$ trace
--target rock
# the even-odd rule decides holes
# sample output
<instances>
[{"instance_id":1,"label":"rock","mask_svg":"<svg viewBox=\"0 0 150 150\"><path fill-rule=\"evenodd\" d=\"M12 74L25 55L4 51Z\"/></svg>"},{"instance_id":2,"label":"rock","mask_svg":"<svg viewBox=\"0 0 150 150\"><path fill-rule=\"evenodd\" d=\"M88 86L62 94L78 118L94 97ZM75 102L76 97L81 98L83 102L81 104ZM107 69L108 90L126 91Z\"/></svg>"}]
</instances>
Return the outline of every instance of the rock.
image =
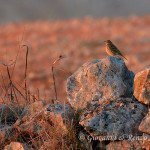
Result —
<instances>
[{"instance_id":1,"label":"rock","mask_svg":"<svg viewBox=\"0 0 150 150\"><path fill-rule=\"evenodd\" d=\"M16 121L19 117L22 112L23 108L23 107L20 106L18 107L11 105L7 106L9 105L5 105L3 104L1 105L0 106L0 123L3 124L7 123L8 124L12 124L16 122Z\"/></svg>"},{"instance_id":2,"label":"rock","mask_svg":"<svg viewBox=\"0 0 150 150\"><path fill-rule=\"evenodd\" d=\"M145 70L140 72L136 74L134 81L134 88L135 86L134 94L135 98L139 100L137 101L139 101L145 104L149 104L150 102L150 69L145 69Z\"/></svg>"},{"instance_id":3,"label":"rock","mask_svg":"<svg viewBox=\"0 0 150 150\"><path fill-rule=\"evenodd\" d=\"M29 147L22 143L18 142L11 142L10 144L5 146L4 149L5 150L33 150L29 148Z\"/></svg>"},{"instance_id":4,"label":"rock","mask_svg":"<svg viewBox=\"0 0 150 150\"><path fill-rule=\"evenodd\" d=\"M111 142L106 146L106 150L142 150L142 141L143 140L139 141L133 140L135 141L120 141L116 142L118 141L112 142Z\"/></svg>"},{"instance_id":5,"label":"rock","mask_svg":"<svg viewBox=\"0 0 150 150\"><path fill-rule=\"evenodd\" d=\"M26 106L22 113L20 117L15 123L13 126L13 128L20 132L20 134L23 133L25 133L29 135L39 135L37 134L41 133L41 126L38 124L42 122L42 121L38 119L42 119L44 113L42 112L46 111L47 107L46 108L46 103L43 101L37 101L33 103L28 105L29 106Z\"/></svg>"},{"instance_id":6,"label":"rock","mask_svg":"<svg viewBox=\"0 0 150 150\"><path fill-rule=\"evenodd\" d=\"M116 139L115 140L119 139L119 137L126 134L127 135L131 135L129 134L136 135L141 135L141 133L138 129L140 123L144 116L144 113L147 113L147 107L143 104L139 102L135 99L127 98L119 98L115 100L114 99L106 103L101 104L101 103L90 104L86 110L82 112L81 118L79 123L83 126L85 130L91 134L91 136L112 136Z\"/></svg>"},{"instance_id":7,"label":"rock","mask_svg":"<svg viewBox=\"0 0 150 150\"><path fill-rule=\"evenodd\" d=\"M45 102L41 100L42 101L37 101L27 106L26 106L21 115L21 119L22 118L25 116L29 116L34 114L38 112L43 110L46 105L46 103Z\"/></svg>"},{"instance_id":8,"label":"rock","mask_svg":"<svg viewBox=\"0 0 150 150\"><path fill-rule=\"evenodd\" d=\"M25 108L20 116L20 117L15 123L13 126L13 128L18 130L21 133L25 133L30 135L30 133L33 137L33 135L37 135L41 132L41 128L42 128L37 122L39 121L41 123L39 120L40 118L41 120L43 116L44 118L43 112L47 109L46 107L46 103L43 101L37 101L33 103L25 107Z\"/></svg>"},{"instance_id":9,"label":"rock","mask_svg":"<svg viewBox=\"0 0 150 150\"><path fill-rule=\"evenodd\" d=\"M139 129L141 131L145 133L150 134L150 111L149 109L149 113L145 116L140 124Z\"/></svg>"},{"instance_id":10,"label":"rock","mask_svg":"<svg viewBox=\"0 0 150 150\"><path fill-rule=\"evenodd\" d=\"M67 83L67 87L66 91L67 91L68 98L72 106L73 107L77 109L78 108L85 108L88 106L88 102L89 103L97 101L104 103L113 99L120 98L128 98L132 97L133 91L134 72L128 70L123 60L119 57L113 57L109 56L105 58L100 60L94 60L87 63L86 63L76 71L73 75L68 78Z\"/></svg>"},{"instance_id":11,"label":"rock","mask_svg":"<svg viewBox=\"0 0 150 150\"><path fill-rule=\"evenodd\" d=\"M42 110L40 109L29 116L28 117L28 112L23 118L16 120L18 121L14 124L14 128L18 130L20 134L23 133L25 133L31 136L35 136L39 135L44 137L47 130L48 134L50 132L54 133L52 132L64 133L64 135L67 131L67 127L70 125L73 118L73 113L69 105L65 104L49 104L51 105L46 105Z\"/></svg>"},{"instance_id":12,"label":"rock","mask_svg":"<svg viewBox=\"0 0 150 150\"><path fill-rule=\"evenodd\" d=\"M143 149L141 150L150 150L150 141L144 141L142 147ZM150 139L149 138L149 140L150 140Z\"/></svg>"},{"instance_id":13,"label":"rock","mask_svg":"<svg viewBox=\"0 0 150 150\"><path fill-rule=\"evenodd\" d=\"M54 120L58 121L59 125L65 126L64 128L66 129L66 127L68 128L71 124L73 122L73 118L74 116L72 108L67 104L50 104L45 113L46 113L52 117L53 115Z\"/></svg>"}]
</instances>

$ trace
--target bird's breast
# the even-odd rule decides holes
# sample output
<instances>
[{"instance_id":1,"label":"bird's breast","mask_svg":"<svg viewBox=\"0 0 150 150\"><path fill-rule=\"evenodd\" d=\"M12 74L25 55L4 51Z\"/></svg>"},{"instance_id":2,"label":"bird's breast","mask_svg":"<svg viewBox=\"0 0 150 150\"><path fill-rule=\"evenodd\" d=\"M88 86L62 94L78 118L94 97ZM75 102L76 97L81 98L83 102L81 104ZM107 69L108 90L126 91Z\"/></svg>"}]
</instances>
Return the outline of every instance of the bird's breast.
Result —
<instances>
[{"instance_id":1,"label":"bird's breast","mask_svg":"<svg viewBox=\"0 0 150 150\"><path fill-rule=\"evenodd\" d=\"M113 55L112 51L109 46L106 46L106 50L107 54L111 55L109 56L114 56L114 53Z\"/></svg>"}]
</instances>

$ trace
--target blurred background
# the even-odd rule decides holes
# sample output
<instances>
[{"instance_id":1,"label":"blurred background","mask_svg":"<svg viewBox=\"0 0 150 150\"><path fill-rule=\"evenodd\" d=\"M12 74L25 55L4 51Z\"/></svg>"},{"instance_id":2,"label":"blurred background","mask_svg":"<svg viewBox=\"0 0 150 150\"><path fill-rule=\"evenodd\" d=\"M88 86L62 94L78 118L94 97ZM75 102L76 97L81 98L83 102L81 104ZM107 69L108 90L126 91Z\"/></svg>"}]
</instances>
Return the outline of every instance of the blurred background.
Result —
<instances>
[{"instance_id":1,"label":"blurred background","mask_svg":"<svg viewBox=\"0 0 150 150\"><path fill-rule=\"evenodd\" d=\"M150 1L148 0L91 0L39 0L24 0L26 1L20 0L1 0L0 3L0 21L1 23L27 20L48 19L64 19L79 18L83 18L86 16L92 16L96 18L109 17L127 16L132 15L146 15L150 13Z\"/></svg>"},{"instance_id":2,"label":"blurred background","mask_svg":"<svg viewBox=\"0 0 150 150\"><path fill-rule=\"evenodd\" d=\"M27 85L29 96L32 100L33 97L40 98L50 101L55 97L52 72L52 63L58 58L60 54L65 54L67 57L61 60L54 65L54 73L55 75L58 100L63 101L67 101L66 92L65 93L66 88L67 78L77 70L82 64L94 59L102 59L106 57L105 46L104 41L109 39L116 44L128 61L124 60L129 70L132 70L135 74L149 67L150 67L150 0L80 0L27 0L23 1L15 0L7 0L3 1L1 0L0 3L0 95L1 97L0 102L3 102L7 100L11 100L10 94L9 79L7 66L8 66L13 84L25 95L24 84L26 57L26 47L21 48L24 43L29 47L27 75ZM17 102L20 102L22 98L18 92L14 93L18 98Z\"/></svg>"}]
</instances>

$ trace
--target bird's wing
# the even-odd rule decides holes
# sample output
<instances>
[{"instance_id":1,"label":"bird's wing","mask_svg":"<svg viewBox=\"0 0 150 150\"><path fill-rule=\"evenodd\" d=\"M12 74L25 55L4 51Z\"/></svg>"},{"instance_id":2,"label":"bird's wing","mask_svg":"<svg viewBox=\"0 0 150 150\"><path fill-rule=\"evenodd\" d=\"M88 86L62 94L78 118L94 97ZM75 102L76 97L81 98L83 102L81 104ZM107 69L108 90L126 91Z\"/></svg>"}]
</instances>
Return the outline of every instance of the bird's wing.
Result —
<instances>
[{"instance_id":1,"label":"bird's wing","mask_svg":"<svg viewBox=\"0 0 150 150\"><path fill-rule=\"evenodd\" d=\"M111 46L112 53L113 52L117 53L115 54L121 54L118 52L120 52L118 48L113 44Z\"/></svg>"},{"instance_id":2,"label":"bird's wing","mask_svg":"<svg viewBox=\"0 0 150 150\"><path fill-rule=\"evenodd\" d=\"M118 49L116 46L116 54L121 56L125 58L127 60L123 55Z\"/></svg>"},{"instance_id":3,"label":"bird's wing","mask_svg":"<svg viewBox=\"0 0 150 150\"><path fill-rule=\"evenodd\" d=\"M113 47L111 47L113 52L114 50L116 54L121 56L125 58L127 60L122 54L117 47L113 44L111 46Z\"/></svg>"}]
</instances>

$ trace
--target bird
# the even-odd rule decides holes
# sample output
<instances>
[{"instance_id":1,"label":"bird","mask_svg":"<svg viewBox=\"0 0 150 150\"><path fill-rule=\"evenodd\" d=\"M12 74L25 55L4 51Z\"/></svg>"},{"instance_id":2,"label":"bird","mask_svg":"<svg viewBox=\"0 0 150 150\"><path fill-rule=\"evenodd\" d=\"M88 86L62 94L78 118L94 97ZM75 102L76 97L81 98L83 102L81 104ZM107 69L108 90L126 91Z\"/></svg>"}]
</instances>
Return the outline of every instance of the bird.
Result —
<instances>
[{"instance_id":1,"label":"bird","mask_svg":"<svg viewBox=\"0 0 150 150\"><path fill-rule=\"evenodd\" d=\"M110 40L105 40L107 41L104 41L106 45L106 52L111 56L120 56L126 59L127 60L122 54L119 50Z\"/></svg>"}]
</instances>

